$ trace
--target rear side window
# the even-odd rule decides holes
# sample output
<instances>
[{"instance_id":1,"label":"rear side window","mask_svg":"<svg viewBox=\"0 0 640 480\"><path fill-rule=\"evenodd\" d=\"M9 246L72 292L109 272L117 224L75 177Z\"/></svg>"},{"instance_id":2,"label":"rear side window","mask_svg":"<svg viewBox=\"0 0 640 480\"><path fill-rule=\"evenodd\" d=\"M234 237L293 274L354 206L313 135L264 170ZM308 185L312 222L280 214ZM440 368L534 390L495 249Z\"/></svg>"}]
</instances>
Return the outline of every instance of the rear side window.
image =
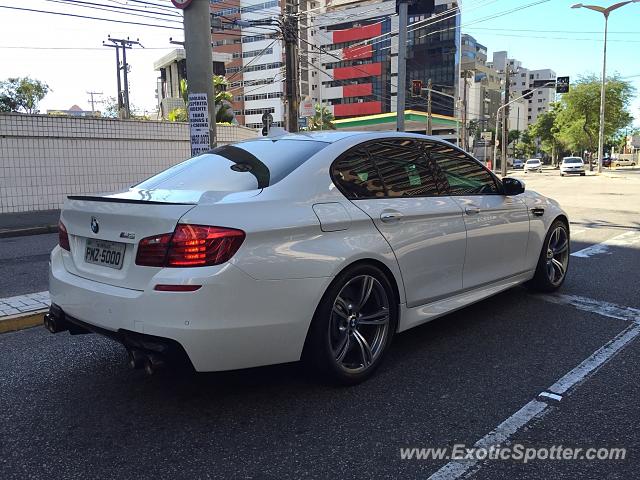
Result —
<instances>
[{"instance_id":1,"label":"rear side window","mask_svg":"<svg viewBox=\"0 0 640 480\"><path fill-rule=\"evenodd\" d=\"M400 140L398 141L380 141L368 146L368 150L372 160L376 166L383 181L387 197L403 197L434 196L440 193L435 179L433 170L427 162L417 144L410 140Z\"/></svg>"},{"instance_id":2,"label":"rear side window","mask_svg":"<svg viewBox=\"0 0 640 480\"><path fill-rule=\"evenodd\" d=\"M172 167L138 184L135 188L146 189L164 189L236 192L268 187L283 179L316 153L326 147L329 143L307 140L259 140L218 147L208 153L190 159Z\"/></svg>"},{"instance_id":3,"label":"rear side window","mask_svg":"<svg viewBox=\"0 0 640 480\"><path fill-rule=\"evenodd\" d=\"M462 152L449 145L432 143L434 144L425 144L425 151L430 160L434 161L446 178L449 186L449 195L496 194L500 191L494 178L481 164Z\"/></svg>"},{"instance_id":4,"label":"rear side window","mask_svg":"<svg viewBox=\"0 0 640 480\"><path fill-rule=\"evenodd\" d=\"M385 192L384 187L379 175L378 171L370 159L367 152L363 149L356 149L348 152L342 156L333 164L331 172L333 180L340 189L348 198L359 199L385 196Z\"/></svg>"}]
</instances>

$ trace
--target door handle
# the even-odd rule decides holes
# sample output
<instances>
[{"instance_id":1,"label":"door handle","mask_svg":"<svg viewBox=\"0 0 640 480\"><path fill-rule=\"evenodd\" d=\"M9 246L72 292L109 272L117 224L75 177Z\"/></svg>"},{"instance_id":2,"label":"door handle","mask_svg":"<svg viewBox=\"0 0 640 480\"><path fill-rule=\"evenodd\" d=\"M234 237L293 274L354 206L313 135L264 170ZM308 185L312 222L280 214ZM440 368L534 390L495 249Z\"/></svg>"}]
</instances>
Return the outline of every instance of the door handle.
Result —
<instances>
[{"instance_id":1,"label":"door handle","mask_svg":"<svg viewBox=\"0 0 640 480\"><path fill-rule=\"evenodd\" d=\"M466 207L465 209L465 213L469 215L473 215L481 213L479 212L481 211L479 207L474 206L472 207Z\"/></svg>"},{"instance_id":2,"label":"door handle","mask_svg":"<svg viewBox=\"0 0 640 480\"><path fill-rule=\"evenodd\" d=\"M380 220L384 223L395 223L399 221L402 217L402 213L395 211L391 211L389 212L385 212L381 213L380 218Z\"/></svg>"}]
</instances>

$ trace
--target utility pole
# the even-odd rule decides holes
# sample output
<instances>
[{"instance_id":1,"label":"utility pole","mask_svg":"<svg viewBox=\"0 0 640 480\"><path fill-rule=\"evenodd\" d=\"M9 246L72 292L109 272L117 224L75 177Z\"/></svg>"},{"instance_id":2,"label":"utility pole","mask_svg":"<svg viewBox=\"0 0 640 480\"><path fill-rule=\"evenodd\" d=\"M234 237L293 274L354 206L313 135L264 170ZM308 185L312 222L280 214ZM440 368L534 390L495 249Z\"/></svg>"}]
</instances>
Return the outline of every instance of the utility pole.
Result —
<instances>
[{"instance_id":1,"label":"utility pole","mask_svg":"<svg viewBox=\"0 0 640 480\"><path fill-rule=\"evenodd\" d=\"M86 92L90 97L89 103L91 104L92 113L96 114L95 113L95 104L98 103L102 103L102 100L96 100L95 101L94 96L99 95L103 95L103 92L98 92L88 91L90 92Z\"/></svg>"},{"instance_id":2,"label":"utility pole","mask_svg":"<svg viewBox=\"0 0 640 480\"><path fill-rule=\"evenodd\" d=\"M299 1L295 0L286 0L286 13L285 13L282 31L285 43L285 70L286 78L285 83L287 103L287 111L288 131L294 133L299 131L298 119L299 117L299 91L298 68L298 17L297 17Z\"/></svg>"},{"instance_id":3,"label":"utility pole","mask_svg":"<svg viewBox=\"0 0 640 480\"><path fill-rule=\"evenodd\" d=\"M192 155L198 155L207 151L216 145L215 102L215 97L213 81L213 64L211 40L211 21L210 2L198 0L185 4L183 22L184 28L187 74L188 96L195 104L189 106L190 110L191 138ZM194 120L197 115L200 121Z\"/></svg>"},{"instance_id":4,"label":"utility pole","mask_svg":"<svg viewBox=\"0 0 640 480\"><path fill-rule=\"evenodd\" d=\"M429 79L427 85L428 90L427 91L427 135L432 135L432 91L433 85L431 79Z\"/></svg>"},{"instance_id":5,"label":"utility pole","mask_svg":"<svg viewBox=\"0 0 640 480\"><path fill-rule=\"evenodd\" d=\"M510 79L511 73L507 62L505 69L505 93L503 106L504 110L502 120L502 141L501 164L501 174L504 178L507 174L507 157L508 135L509 102L510 90Z\"/></svg>"},{"instance_id":6,"label":"utility pole","mask_svg":"<svg viewBox=\"0 0 640 480\"><path fill-rule=\"evenodd\" d=\"M462 72L463 82L463 90L462 129L462 146L463 150L468 151L468 140L467 123L468 111L467 88L467 76L469 72L466 70Z\"/></svg>"},{"instance_id":7,"label":"utility pole","mask_svg":"<svg viewBox=\"0 0 640 480\"><path fill-rule=\"evenodd\" d=\"M398 48L397 107L397 131L404 132L405 128L405 119L404 115L406 102L406 92L407 88L406 73L407 34L408 18L408 0L397 0L399 19Z\"/></svg>"},{"instance_id":8,"label":"utility pole","mask_svg":"<svg viewBox=\"0 0 640 480\"><path fill-rule=\"evenodd\" d=\"M134 40L128 39L119 39L113 38L109 35L107 41L112 43L103 42L103 46L114 48L116 49L117 77L118 99L118 106L119 116L126 119L130 118L130 110L129 91L128 76L129 66L127 62L126 53L126 49L132 49L135 44L144 48L138 39ZM120 49L122 49L122 65L120 61ZM123 73L123 80L121 80L121 70ZM122 83L124 81L124 90Z\"/></svg>"}]
</instances>

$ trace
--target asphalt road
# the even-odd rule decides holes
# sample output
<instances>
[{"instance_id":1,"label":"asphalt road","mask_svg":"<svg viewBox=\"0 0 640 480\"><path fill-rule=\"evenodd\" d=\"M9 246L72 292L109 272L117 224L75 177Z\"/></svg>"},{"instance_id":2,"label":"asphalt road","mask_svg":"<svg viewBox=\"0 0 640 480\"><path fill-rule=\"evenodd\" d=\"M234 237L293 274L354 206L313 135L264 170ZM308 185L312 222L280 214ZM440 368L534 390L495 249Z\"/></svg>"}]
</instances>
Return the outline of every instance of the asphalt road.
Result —
<instances>
[{"instance_id":1,"label":"asphalt road","mask_svg":"<svg viewBox=\"0 0 640 480\"><path fill-rule=\"evenodd\" d=\"M457 444L473 445L631 325L629 321L550 301L549 297L517 288L397 336L386 360L373 379L353 388L333 388L318 383L296 364L217 374L195 374L170 370L154 378L126 368L123 347L97 336L50 335L40 327L0 336L0 478L244 478L267 479L300 478L427 478L446 465L448 460L400 460L401 447L445 447ZM560 444L575 447L626 447L626 460L563 461L539 460L524 464L513 461L481 461L466 473L480 479L542 478L636 478L640 463L638 362L640 347L637 338L556 402L550 402L544 414L513 434L508 441L538 448ZM529 187L560 200L572 216L572 251L639 229L640 176L560 178L554 171L524 177ZM561 293L640 310L640 243L610 246L606 252L586 258L571 257L570 273ZM16 263L35 285L41 285L45 275L37 262ZM32 238L34 252L49 248L50 238ZM0 259L10 258L4 243L0 247ZM20 253L20 241L10 247Z\"/></svg>"}]
</instances>

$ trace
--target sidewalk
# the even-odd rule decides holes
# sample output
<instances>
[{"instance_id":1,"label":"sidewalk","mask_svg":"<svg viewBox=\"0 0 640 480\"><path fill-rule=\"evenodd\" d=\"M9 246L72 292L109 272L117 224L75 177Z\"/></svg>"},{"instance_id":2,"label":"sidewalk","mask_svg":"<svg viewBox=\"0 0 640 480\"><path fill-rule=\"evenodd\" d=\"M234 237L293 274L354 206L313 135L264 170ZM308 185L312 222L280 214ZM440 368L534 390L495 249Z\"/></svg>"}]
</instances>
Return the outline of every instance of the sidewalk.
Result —
<instances>
[{"instance_id":1,"label":"sidewalk","mask_svg":"<svg viewBox=\"0 0 640 480\"><path fill-rule=\"evenodd\" d=\"M32 235L57 232L57 227L60 214L60 210L47 210L26 212L14 213L6 213L0 214L0 238L4 238L27 235Z\"/></svg>"},{"instance_id":2,"label":"sidewalk","mask_svg":"<svg viewBox=\"0 0 640 480\"><path fill-rule=\"evenodd\" d=\"M44 315L48 309L50 304L49 293L46 291L22 295L5 298L0 298L0 334L2 333L19 330L42 324Z\"/></svg>"}]
</instances>

